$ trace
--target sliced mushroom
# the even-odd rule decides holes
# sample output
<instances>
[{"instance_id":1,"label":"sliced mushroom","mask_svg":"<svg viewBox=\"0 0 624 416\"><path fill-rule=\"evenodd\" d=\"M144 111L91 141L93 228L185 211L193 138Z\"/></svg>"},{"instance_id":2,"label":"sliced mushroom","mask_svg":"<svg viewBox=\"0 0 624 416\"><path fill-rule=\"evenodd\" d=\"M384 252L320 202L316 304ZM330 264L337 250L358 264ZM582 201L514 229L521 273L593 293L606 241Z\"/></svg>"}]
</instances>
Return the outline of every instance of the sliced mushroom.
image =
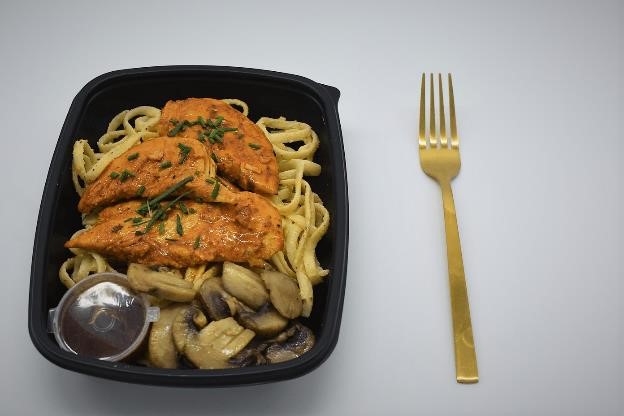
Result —
<instances>
[{"instance_id":1,"label":"sliced mushroom","mask_svg":"<svg viewBox=\"0 0 624 416\"><path fill-rule=\"evenodd\" d=\"M269 295L265 287L263 282L256 273L241 266L226 261L223 266L223 270L222 279L225 290L230 294L248 306L254 309L258 309L269 300Z\"/></svg>"},{"instance_id":2,"label":"sliced mushroom","mask_svg":"<svg viewBox=\"0 0 624 416\"><path fill-rule=\"evenodd\" d=\"M267 364L267 360L266 359L259 348L251 348L247 347L238 354L229 359L229 364L235 367L249 367L251 366ZM263 346L266 348L266 345Z\"/></svg>"},{"instance_id":3,"label":"sliced mushroom","mask_svg":"<svg viewBox=\"0 0 624 416\"><path fill-rule=\"evenodd\" d=\"M173 321L172 328L172 332L174 344L178 352L184 353L187 340L193 335L197 335L198 329L194 321L194 317L201 312L198 308L192 305L186 305L180 308Z\"/></svg>"},{"instance_id":4,"label":"sliced mushroom","mask_svg":"<svg viewBox=\"0 0 624 416\"><path fill-rule=\"evenodd\" d=\"M300 295L299 287L296 281L283 273L271 271L266 271L261 274L261 277L269 291L271 302L280 314L287 318L293 319L301 315L302 309L302 301Z\"/></svg>"},{"instance_id":5,"label":"sliced mushroom","mask_svg":"<svg viewBox=\"0 0 624 416\"><path fill-rule=\"evenodd\" d=\"M173 305L166 308L161 309L159 320L153 323L150 331L148 343L148 355L150 363L154 366L160 368L176 368L178 364L178 352L174 344L172 332L173 322L177 315L184 307L183 305Z\"/></svg>"},{"instance_id":6,"label":"sliced mushroom","mask_svg":"<svg viewBox=\"0 0 624 416\"><path fill-rule=\"evenodd\" d=\"M197 328L203 328L208 324L208 320L206 316L201 310L197 310L197 311L193 316L193 322Z\"/></svg>"},{"instance_id":7,"label":"sliced mushroom","mask_svg":"<svg viewBox=\"0 0 624 416\"><path fill-rule=\"evenodd\" d=\"M220 278L212 277L214 278L207 279L201 286L197 292L197 298L208 313L209 317L213 320L218 320L227 318L235 313L235 306L233 300L225 291Z\"/></svg>"},{"instance_id":8,"label":"sliced mushroom","mask_svg":"<svg viewBox=\"0 0 624 416\"><path fill-rule=\"evenodd\" d=\"M267 303L264 305L257 311L250 310L249 308L239 307L239 311L237 317L240 324L256 333L259 337L269 338L275 336L285 329L289 321L277 312L274 307Z\"/></svg>"},{"instance_id":9,"label":"sliced mushroom","mask_svg":"<svg viewBox=\"0 0 624 416\"><path fill-rule=\"evenodd\" d=\"M212 322L198 333L192 333L187 337L184 352L185 356L196 366L201 369L207 369L228 368L233 366L228 360L236 355L246 347L255 335L253 331L243 328L231 317L221 320Z\"/></svg>"},{"instance_id":10,"label":"sliced mushroom","mask_svg":"<svg viewBox=\"0 0 624 416\"><path fill-rule=\"evenodd\" d=\"M275 339L277 340L266 349L265 355L269 363L277 363L287 361L299 357L311 349L315 343L315 337L310 329L298 323L296 323Z\"/></svg>"},{"instance_id":11,"label":"sliced mushroom","mask_svg":"<svg viewBox=\"0 0 624 416\"><path fill-rule=\"evenodd\" d=\"M192 283L185 281L179 272L175 272L164 268L157 269L155 270L149 267L135 263L131 263L128 267L127 274L129 283L132 288L138 291L145 292L161 298L177 302L187 302L193 299L195 295Z\"/></svg>"}]
</instances>

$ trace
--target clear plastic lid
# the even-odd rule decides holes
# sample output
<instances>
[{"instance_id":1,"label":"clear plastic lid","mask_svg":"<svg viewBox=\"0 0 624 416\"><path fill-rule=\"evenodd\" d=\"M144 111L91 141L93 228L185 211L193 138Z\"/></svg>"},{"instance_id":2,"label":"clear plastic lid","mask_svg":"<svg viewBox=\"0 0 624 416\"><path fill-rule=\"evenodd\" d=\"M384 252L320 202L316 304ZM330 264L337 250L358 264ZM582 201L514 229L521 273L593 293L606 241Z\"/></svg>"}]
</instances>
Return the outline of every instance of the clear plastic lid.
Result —
<instances>
[{"instance_id":1,"label":"clear plastic lid","mask_svg":"<svg viewBox=\"0 0 624 416\"><path fill-rule=\"evenodd\" d=\"M54 333L56 339L61 348L67 351L108 361L117 361L123 359L136 350L146 335L149 323L158 320L159 308L149 307L144 296L135 293L129 286L126 278L123 274L105 272L93 275L81 281L66 292L56 309L50 309L50 331Z\"/></svg>"}]
</instances>

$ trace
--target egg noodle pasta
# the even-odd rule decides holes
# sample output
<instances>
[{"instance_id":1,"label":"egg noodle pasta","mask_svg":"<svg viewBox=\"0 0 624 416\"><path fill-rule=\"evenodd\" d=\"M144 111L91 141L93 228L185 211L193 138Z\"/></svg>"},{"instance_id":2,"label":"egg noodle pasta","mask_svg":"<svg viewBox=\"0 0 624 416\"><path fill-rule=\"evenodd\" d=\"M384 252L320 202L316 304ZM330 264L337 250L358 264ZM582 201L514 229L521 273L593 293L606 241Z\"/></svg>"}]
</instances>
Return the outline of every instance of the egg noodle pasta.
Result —
<instances>
[{"instance_id":1,"label":"egg noodle pasta","mask_svg":"<svg viewBox=\"0 0 624 416\"><path fill-rule=\"evenodd\" d=\"M270 265L295 280L298 284L303 305L302 316L310 316L313 303L313 285L319 284L330 271L322 268L316 256L316 246L328 229L330 216L322 201L303 177L321 175L321 166L313 161L314 155L320 144L318 137L309 124L287 120L283 117L277 118L262 117L256 124L264 133L272 145L278 162L279 182L278 194L269 198L281 215L284 235L284 249L271 257ZM120 112L110 122L105 133L97 140L97 152L83 139L77 140L73 146L72 179L77 192L81 197L86 187L97 178L112 161L132 147L142 142L158 136L155 127L160 119L161 110L154 107L142 106ZM80 249L70 249L74 256L64 262L58 272L62 283L69 288L90 274L114 270L104 257L96 253ZM202 265L188 268L182 273L184 280L191 282L196 291L205 280L218 275L221 266ZM246 117L249 113L249 107L244 101L237 99L223 99L227 104L240 108ZM97 212L82 216L84 229L77 231L76 235L91 227L97 219ZM210 163L207 176L214 177L216 173L216 164Z\"/></svg>"},{"instance_id":2,"label":"egg noodle pasta","mask_svg":"<svg viewBox=\"0 0 624 416\"><path fill-rule=\"evenodd\" d=\"M320 175L322 167L313 161L314 154L318 148L320 143L317 135L308 124L287 120L283 117L277 118L262 117L257 123L271 143L277 157L280 187L276 196L272 197L272 201L282 216L282 220L285 240L284 249L272 257L272 262L279 271L297 279L304 308L302 315L309 316L312 308L313 291L312 286L321 282L323 277L327 276L329 271L321 267L316 255L316 247L319 241L327 231L329 224L329 213L323 205L322 201L303 177ZM301 144L299 148L295 148L294 144Z\"/></svg>"}]
</instances>

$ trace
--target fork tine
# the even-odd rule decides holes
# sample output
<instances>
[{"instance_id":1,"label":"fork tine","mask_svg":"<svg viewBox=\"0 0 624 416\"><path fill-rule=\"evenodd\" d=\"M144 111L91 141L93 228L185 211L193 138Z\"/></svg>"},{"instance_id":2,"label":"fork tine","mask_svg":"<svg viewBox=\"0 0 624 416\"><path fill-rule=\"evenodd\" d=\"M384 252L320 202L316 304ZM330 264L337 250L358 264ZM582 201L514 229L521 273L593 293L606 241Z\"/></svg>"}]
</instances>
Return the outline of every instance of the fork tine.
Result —
<instances>
[{"instance_id":1,"label":"fork tine","mask_svg":"<svg viewBox=\"0 0 624 416\"><path fill-rule=\"evenodd\" d=\"M422 74L421 85L420 107L419 130L419 148L422 149L426 148L427 143L426 142L425 109L425 73Z\"/></svg>"},{"instance_id":2,"label":"fork tine","mask_svg":"<svg viewBox=\"0 0 624 416\"><path fill-rule=\"evenodd\" d=\"M440 129L440 144L443 149L448 147L447 143L446 128L445 112L444 107L443 91L442 84L441 75L439 72L438 76L439 98L439 109L440 115L439 119Z\"/></svg>"},{"instance_id":3,"label":"fork tine","mask_svg":"<svg viewBox=\"0 0 624 416\"><path fill-rule=\"evenodd\" d=\"M449 92L449 96L450 118L451 142L451 148L457 149L459 146L459 140L457 134L456 122L455 109L454 98L451 73L448 74Z\"/></svg>"},{"instance_id":4,"label":"fork tine","mask_svg":"<svg viewBox=\"0 0 624 416\"><path fill-rule=\"evenodd\" d=\"M430 115L429 140L431 148L437 148L438 142L436 129L435 112L435 102L434 95L435 97L434 88L433 75L431 72L430 77Z\"/></svg>"}]
</instances>

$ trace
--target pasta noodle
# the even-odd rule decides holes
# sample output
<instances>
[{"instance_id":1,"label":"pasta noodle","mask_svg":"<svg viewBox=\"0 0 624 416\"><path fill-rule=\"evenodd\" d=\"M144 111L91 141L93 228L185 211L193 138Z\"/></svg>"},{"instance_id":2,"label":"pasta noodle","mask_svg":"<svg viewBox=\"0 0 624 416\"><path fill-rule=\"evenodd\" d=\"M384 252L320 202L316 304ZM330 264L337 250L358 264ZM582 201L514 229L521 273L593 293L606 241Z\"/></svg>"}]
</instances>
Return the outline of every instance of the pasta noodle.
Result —
<instances>
[{"instance_id":1,"label":"pasta noodle","mask_svg":"<svg viewBox=\"0 0 624 416\"><path fill-rule=\"evenodd\" d=\"M313 161L314 154L319 146L319 138L309 125L295 121L289 121L282 117L278 119L263 117L257 123L272 144L277 157L280 189L277 196L272 197L272 201L282 216L285 244L284 249L273 256L272 262L279 271L296 279L299 285L301 298L304 305L303 316L309 316L312 308L313 296L312 286L321 282L323 277L327 276L329 271L321 267L316 255L316 246L329 227L329 214L318 195L314 193L308 182L303 179L304 176L319 176L322 167ZM304 143L296 149L293 144L299 142Z\"/></svg>"},{"instance_id":2,"label":"pasta noodle","mask_svg":"<svg viewBox=\"0 0 624 416\"><path fill-rule=\"evenodd\" d=\"M100 153L95 153L86 140L79 140L75 142L73 150L72 179L77 193L81 196L87 184L95 180L110 163L114 159L136 144L159 135L152 129L160 119L160 110L154 107L142 106L129 110L124 110L113 118L109 124L106 132L97 142ZM131 124L134 119L134 126Z\"/></svg>"},{"instance_id":3,"label":"pasta noodle","mask_svg":"<svg viewBox=\"0 0 624 416\"><path fill-rule=\"evenodd\" d=\"M321 199L312 189L303 176L318 176L321 172L321 166L312 160L320 143L318 137L309 124L278 118L263 117L256 123L271 143L278 161L279 183L278 193L270 199L281 215L284 235L284 248L270 259L274 268L297 281L303 305L302 316L310 316L313 303L313 287L329 274L329 270L322 268L316 256L316 246L328 229L330 216ZM160 118L160 109L153 107L143 106L123 111L115 116L109 124L106 133L99 138L97 145L99 152L95 152L85 139L76 141L73 148L72 179L77 192L81 197L87 185L96 179L113 160L136 144L158 136L154 128ZM59 272L60 281L69 288L90 274L114 270L100 254L79 249L70 249L74 255L63 263ZM207 279L218 274L219 266L202 265L187 268L184 273L184 279L192 283L196 290ZM226 103L240 108L246 117L249 113L249 106L239 99L223 99ZM83 230L79 230L75 235L93 226L98 214L83 215ZM211 163L206 176L215 177L216 165Z\"/></svg>"}]
</instances>

